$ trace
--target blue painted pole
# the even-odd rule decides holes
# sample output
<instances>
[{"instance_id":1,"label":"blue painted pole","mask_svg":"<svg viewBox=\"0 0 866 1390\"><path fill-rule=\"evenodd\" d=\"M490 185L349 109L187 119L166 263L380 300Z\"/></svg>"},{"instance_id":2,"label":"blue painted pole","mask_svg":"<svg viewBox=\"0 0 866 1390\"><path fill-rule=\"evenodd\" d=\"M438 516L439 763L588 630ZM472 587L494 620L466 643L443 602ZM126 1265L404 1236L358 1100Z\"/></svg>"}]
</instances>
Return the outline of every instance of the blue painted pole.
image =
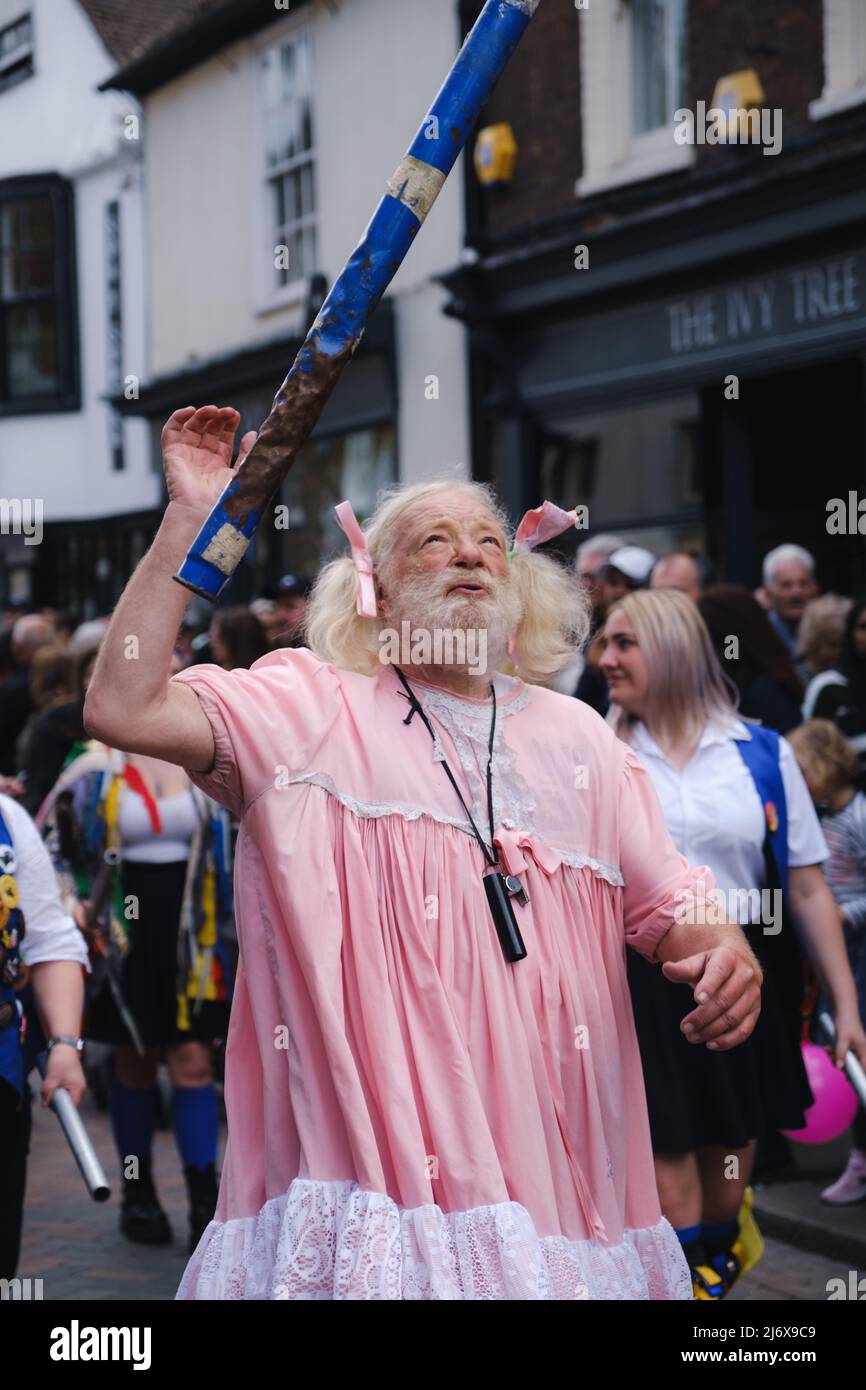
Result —
<instances>
[{"instance_id":1,"label":"blue painted pole","mask_svg":"<svg viewBox=\"0 0 866 1390\"><path fill-rule=\"evenodd\" d=\"M174 578L198 595L215 601L234 573L269 504L312 431L340 375L357 348L373 311L399 268L477 120L480 112L541 0L488 0L404 158L387 184L385 193L355 251L338 277L306 337L249 454L212 509Z\"/></svg>"}]
</instances>

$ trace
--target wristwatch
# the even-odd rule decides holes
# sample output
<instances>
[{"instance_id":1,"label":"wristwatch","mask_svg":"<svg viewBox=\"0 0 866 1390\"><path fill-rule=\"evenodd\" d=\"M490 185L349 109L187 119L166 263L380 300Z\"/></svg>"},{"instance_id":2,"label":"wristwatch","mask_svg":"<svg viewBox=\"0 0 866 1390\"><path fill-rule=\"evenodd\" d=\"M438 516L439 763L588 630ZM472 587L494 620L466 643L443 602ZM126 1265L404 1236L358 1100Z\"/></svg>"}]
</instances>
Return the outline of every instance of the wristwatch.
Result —
<instances>
[{"instance_id":1,"label":"wristwatch","mask_svg":"<svg viewBox=\"0 0 866 1390\"><path fill-rule=\"evenodd\" d=\"M82 1038L62 1035L49 1039L47 1045L49 1052L56 1044L66 1044L72 1046L79 1053L83 1051L84 1041Z\"/></svg>"}]
</instances>

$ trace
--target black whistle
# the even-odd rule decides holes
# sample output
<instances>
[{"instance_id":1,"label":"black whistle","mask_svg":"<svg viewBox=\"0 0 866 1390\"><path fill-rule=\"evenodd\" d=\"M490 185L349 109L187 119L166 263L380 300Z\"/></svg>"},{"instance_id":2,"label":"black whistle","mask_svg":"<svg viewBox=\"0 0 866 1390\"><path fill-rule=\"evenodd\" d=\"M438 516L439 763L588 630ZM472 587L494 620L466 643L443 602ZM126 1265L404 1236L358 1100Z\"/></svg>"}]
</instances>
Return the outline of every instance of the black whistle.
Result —
<instances>
[{"instance_id":1,"label":"black whistle","mask_svg":"<svg viewBox=\"0 0 866 1390\"><path fill-rule=\"evenodd\" d=\"M514 914L511 902L502 873L493 872L484 876L483 881L492 916L503 952L506 960L513 963L524 959L527 954Z\"/></svg>"}]
</instances>

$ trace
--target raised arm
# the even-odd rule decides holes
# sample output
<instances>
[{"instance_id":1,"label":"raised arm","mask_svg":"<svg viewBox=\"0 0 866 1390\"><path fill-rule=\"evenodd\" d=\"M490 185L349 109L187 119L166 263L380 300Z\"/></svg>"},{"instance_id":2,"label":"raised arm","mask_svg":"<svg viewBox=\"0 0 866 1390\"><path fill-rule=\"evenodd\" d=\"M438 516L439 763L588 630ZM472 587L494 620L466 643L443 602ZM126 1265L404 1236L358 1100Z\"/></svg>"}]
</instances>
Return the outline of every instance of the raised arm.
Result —
<instances>
[{"instance_id":1,"label":"raised arm","mask_svg":"<svg viewBox=\"0 0 866 1390\"><path fill-rule=\"evenodd\" d=\"M208 406L200 409L189 407L173 412L162 433L162 448L169 503L157 535L126 586L102 642L83 708L86 733L124 751L151 755L196 771L210 771L215 755L212 729L193 689L170 681L171 658L190 593L172 578L230 477L234 437L241 417L235 409ZM251 448L256 432L249 432L241 442L240 458Z\"/></svg>"}]
</instances>

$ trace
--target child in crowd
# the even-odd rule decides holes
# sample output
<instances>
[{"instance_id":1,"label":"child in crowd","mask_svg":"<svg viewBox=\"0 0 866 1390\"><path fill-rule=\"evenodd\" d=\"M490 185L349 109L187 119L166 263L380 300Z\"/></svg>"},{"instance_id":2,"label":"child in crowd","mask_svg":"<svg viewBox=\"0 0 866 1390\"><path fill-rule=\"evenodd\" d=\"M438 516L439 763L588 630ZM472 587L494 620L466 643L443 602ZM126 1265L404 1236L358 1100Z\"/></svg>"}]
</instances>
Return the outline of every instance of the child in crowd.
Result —
<instances>
[{"instance_id":1,"label":"child in crowd","mask_svg":"<svg viewBox=\"0 0 866 1390\"><path fill-rule=\"evenodd\" d=\"M832 857L822 866L839 909L852 972L857 983L861 1018L866 1021L866 796L853 785L860 768L858 754L833 723L823 718L807 721L788 735L816 806L822 816L822 829ZM866 1199L866 1110L860 1105L852 1126L854 1144L843 1174L820 1194L825 1202L836 1205L846 1205Z\"/></svg>"}]
</instances>

